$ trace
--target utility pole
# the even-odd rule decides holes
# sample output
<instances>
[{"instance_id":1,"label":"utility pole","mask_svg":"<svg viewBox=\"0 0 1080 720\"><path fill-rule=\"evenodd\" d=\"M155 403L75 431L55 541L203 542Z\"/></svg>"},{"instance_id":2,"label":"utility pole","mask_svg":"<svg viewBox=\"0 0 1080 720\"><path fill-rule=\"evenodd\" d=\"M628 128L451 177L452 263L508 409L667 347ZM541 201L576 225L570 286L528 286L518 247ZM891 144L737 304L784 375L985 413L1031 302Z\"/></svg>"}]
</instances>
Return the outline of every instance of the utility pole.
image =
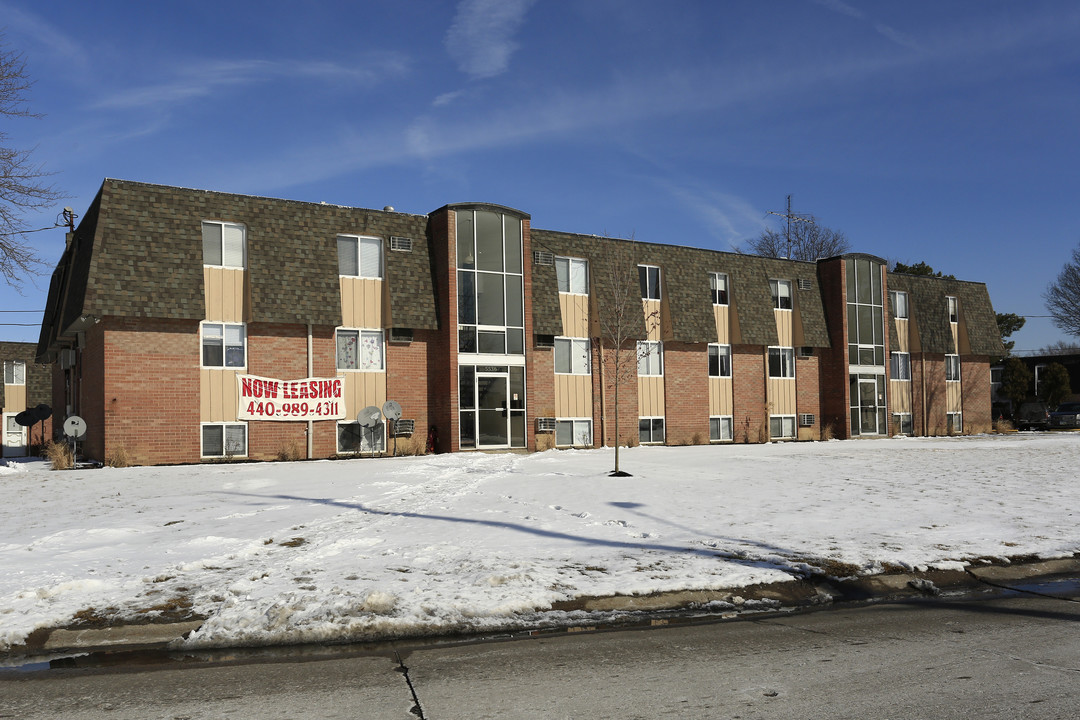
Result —
<instances>
[{"instance_id":1,"label":"utility pole","mask_svg":"<svg viewBox=\"0 0 1080 720\"><path fill-rule=\"evenodd\" d=\"M792 242L791 237L791 226L792 222L802 222L815 224L815 220L812 215L804 213L796 213L792 211L791 203L792 197L789 193L787 196L787 207L786 212L767 211L767 214L777 215L786 219L786 229L785 236L787 243L787 258L791 257Z\"/></svg>"}]
</instances>

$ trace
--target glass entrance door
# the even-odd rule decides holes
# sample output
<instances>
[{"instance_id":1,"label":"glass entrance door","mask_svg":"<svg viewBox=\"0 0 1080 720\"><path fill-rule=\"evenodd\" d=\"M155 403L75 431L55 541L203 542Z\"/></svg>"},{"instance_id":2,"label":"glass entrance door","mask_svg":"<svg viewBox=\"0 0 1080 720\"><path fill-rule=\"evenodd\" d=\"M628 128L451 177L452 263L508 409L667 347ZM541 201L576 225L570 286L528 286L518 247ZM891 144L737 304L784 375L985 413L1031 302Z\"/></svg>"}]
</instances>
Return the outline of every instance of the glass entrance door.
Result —
<instances>
[{"instance_id":1,"label":"glass entrance door","mask_svg":"<svg viewBox=\"0 0 1080 720\"><path fill-rule=\"evenodd\" d=\"M477 374L478 433L478 448L489 448L510 447L508 393L508 378L504 375L490 375Z\"/></svg>"},{"instance_id":2,"label":"glass entrance door","mask_svg":"<svg viewBox=\"0 0 1080 720\"><path fill-rule=\"evenodd\" d=\"M850 375L851 418L851 431L853 435L882 435L887 434L885 380L885 375L868 374L854 375Z\"/></svg>"}]
</instances>

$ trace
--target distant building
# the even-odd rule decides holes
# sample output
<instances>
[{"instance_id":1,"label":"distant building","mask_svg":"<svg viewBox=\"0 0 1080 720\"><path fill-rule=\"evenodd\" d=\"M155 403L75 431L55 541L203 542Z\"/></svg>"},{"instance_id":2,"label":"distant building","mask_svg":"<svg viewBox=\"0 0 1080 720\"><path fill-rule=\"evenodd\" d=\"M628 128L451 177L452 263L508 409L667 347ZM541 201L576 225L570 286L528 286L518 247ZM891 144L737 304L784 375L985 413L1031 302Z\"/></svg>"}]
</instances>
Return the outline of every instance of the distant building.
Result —
<instances>
[{"instance_id":1,"label":"distant building","mask_svg":"<svg viewBox=\"0 0 1080 720\"><path fill-rule=\"evenodd\" d=\"M1046 399L1042 381L1049 366L1056 363L1062 365L1068 374L1073 395L1080 394L1080 354L1055 354L1053 355L1037 355L1015 356L1026 365L1031 374L1031 382L1029 386L1029 393L1031 398L1040 399ZM996 405L1000 405L1001 411L1007 411L1012 402L998 394L998 389L1001 383L1001 374L1004 367L1000 364L995 364L991 369L991 376L992 402Z\"/></svg>"},{"instance_id":2,"label":"distant building","mask_svg":"<svg viewBox=\"0 0 1080 720\"><path fill-rule=\"evenodd\" d=\"M394 399L403 408L399 431L443 451L613 445L615 441L611 334L604 331L615 310L611 271L622 264L638 274L641 311L625 348L638 373L620 387L620 441L663 444L716 443L976 432L990 428L990 359L1003 353L992 304L984 284L888 273L881 258L857 253L810 263L534 229L526 212L487 203L456 203L419 215L106 180L78 226L54 272L36 357L53 366L56 421L77 413L88 423L84 452L98 460L120 446L138 463L178 463L233 456L272 460L292 449L309 458L382 450L390 443L385 422L365 410Z\"/></svg>"},{"instance_id":3,"label":"distant building","mask_svg":"<svg viewBox=\"0 0 1080 720\"><path fill-rule=\"evenodd\" d=\"M30 446L41 444L43 431L45 439L52 436L52 419L29 426L20 425L16 420L16 416L30 408L50 404L52 394L52 369L35 363L36 347L33 343L0 342L0 359L3 363L4 377L0 398L0 408L3 418L3 457L20 457L28 454Z\"/></svg>"}]
</instances>

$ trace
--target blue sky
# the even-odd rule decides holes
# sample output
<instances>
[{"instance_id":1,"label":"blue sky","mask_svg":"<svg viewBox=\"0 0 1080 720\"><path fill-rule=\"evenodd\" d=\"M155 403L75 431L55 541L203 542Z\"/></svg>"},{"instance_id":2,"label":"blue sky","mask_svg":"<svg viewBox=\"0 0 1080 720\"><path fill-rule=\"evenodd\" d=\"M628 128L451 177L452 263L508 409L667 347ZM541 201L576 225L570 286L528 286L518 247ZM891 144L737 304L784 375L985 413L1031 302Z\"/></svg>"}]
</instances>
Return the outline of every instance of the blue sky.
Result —
<instances>
[{"instance_id":1,"label":"blue sky","mask_svg":"<svg viewBox=\"0 0 1080 720\"><path fill-rule=\"evenodd\" d=\"M485 201L530 212L535 227L729 250L758 234L793 195L793 207L846 234L854 250L908 263L922 261L962 279L986 282L997 311L1045 316L1042 294L1080 241L1075 204L1080 192L1080 4L1066 1L865 2L830 0L692 2L503 0L322 2L69 2L0 0L7 49L23 52L34 84L28 101L45 118L4 122L13 146L30 148L68 197L55 210L30 219L34 227L50 226L64 204L82 215L105 177L302 200L425 213L452 202ZM0 287L0 310L41 310L48 289L47 274L17 293ZM1016 338L1018 350L1033 350L1065 338L1046 319L1032 318ZM51 270L63 247L62 229L32 235ZM2 339L37 341L37 328L6 325ZM40 315L3 313L0 322L38 322Z\"/></svg>"}]
</instances>

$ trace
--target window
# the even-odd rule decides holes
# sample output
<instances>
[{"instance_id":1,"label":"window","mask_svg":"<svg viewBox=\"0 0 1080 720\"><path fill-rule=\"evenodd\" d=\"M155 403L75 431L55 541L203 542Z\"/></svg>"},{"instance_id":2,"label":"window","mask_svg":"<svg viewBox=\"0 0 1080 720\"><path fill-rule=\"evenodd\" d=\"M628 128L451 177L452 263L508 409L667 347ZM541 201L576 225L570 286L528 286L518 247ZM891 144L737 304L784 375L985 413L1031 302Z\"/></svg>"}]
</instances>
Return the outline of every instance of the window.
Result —
<instances>
[{"instance_id":1,"label":"window","mask_svg":"<svg viewBox=\"0 0 1080 720\"><path fill-rule=\"evenodd\" d=\"M664 417L645 417L639 419L639 442L642 444L659 444L664 442Z\"/></svg>"},{"instance_id":2,"label":"window","mask_svg":"<svg viewBox=\"0 0 1080 720\"><path fill-rule=\"evenodd\" d=\"M893 416L896 434L907 435L913 435L913 428L912 413L894 413Z\"/></svg>"},{"instance_id":3,"label":"window","mask_svg":"<svg viewBox=\"0 0 1080 720\"><path fill-rule=\"evenodd\" d=\"M714 272L710 274L710 285L712 301L714 305L728 305L728 275Z\"/></svg>"},{"instance_id":4,"label":"window","mask_svg":"<svg viewBox=\"0 0 1080 720\"><path fill-rule=\"evenodd\" d=\"M559 293L588 294L588 260L562 257L555 257L555 266Z\"/></svg>"},{"instance_id":5,"label":"window","mask_svg":"<svg viewBox=\"0 0 1080 720\"><path fill-rule=\"evenodd\" d=\"M794 347L768 347L769 378L795 378Z\"/></svg>"},{"instance_id":6,"label":"window","mask_svg":"<svg viewBox=\"0 0 1080 720\"><path fill-rule=\"evenodd\" d=\"M383 278L383 242L380 238L344 235L337 235L339 275L352 277Z\"/></svg>"},{"instance_id":7,"label":"window","mask_svg":"<svg viewBox=\"0 0 1080 720\"><path fill-rule=\"evenodd\" d=\"M204 423L202 427L202 457L243 457L247 455L247 423Z\"/></svg>"},{"instance_id":8,"label":"window","mask_svg":"<svg viewBox=\"0 0 1080 720\"><path fill-rule=\"evenodd\" d=\"M792 309L792 289L790 280L770 280L770 287L775 309Z\"/></svg>"},{"instance_id":9,"label":"window","mask_svg":"<svg viewBox=\"0 0 1080 720\"><path fill-rule=\"evenodd\" d=\"M555 338L555 373L560 374L566 374L587 375L591 374L590 361L590 339Z\"/></svg>"},{"instance_id":10,"label":"window","mask_svg":"<svg viewBox=\"0 0 1080 720\"><path fill-rule=\"evenodd\" d=\"M656 266L644 265L638 265L639 279L642 299L661 300L660 277L660 268Z\"/></svg>"},{"instance_id":11,"label":"window","mask_svg":"<svg viewBox=\"0 0 1080 720\"><path fill-rule=\"evenodd\" d=\"M731 356L731 350L730 345L708 344L708 350L709 372L709 377L731 377L732 373Z\"/></svg>"},{"instance_id":12,"label":"window","mask_svg":"<svg viewBox=\"0 0 1080 720\"><path fill-rule=\"evenodd\" d=\"M903 291L890 291L890 304L893 317L905 319L909 317L908 293Z\"/></svg>"},{"instance_id":13,"label":"window","mask_svg":"<svg viewBox=\"0 0 1080 720\"><path fill-rule=\"evenodd\" d=\"M662 343L657 341L637 341L638 368L638 376L659 376L663 375Z\"/></svg>"},{"instance_id":14,"label":"window","mask_svg":"<svg viewBox=\"0 0 1080 720\"><path fill-rule=\"evenodd\" d=\"M885 313L882 277L884 266L867 258L847 258L845 264L847 299L848 366L875 367L883 374L890 359L885 352ZM879 424L884 427L885 419L883 415Z\"/></svg>"},{"instance_id":15,"label":"window","mask_svg":"<svg viewBox=\"0 0 1080 720\"><path fill-rule=\"evenodd\" d=\"M958 355L945 355L946 381L952 382L956 382L960 381L960 359Z\"/></svg>"},{"instance_id":16,"label":"window","mask_svg":"<svg viewBox=\"0 0 1080 720\"><path fill-rule=\"evenodd\" d=\"M338 422L337 453L342 454L373 452L385 452L385 424L381 421L373 427L364 427L355 421L350 422Z\"/></svg>"},{"instance_id":17,"label":"window","mask_svg":"<svg viewBox=\"0 0 1080 720\"><path fill-rule=\"evenodd\" d=\"M910 357L909 353L893 352L890 359L890 375L892 380L911 381L910 361Z\"/></svg>"},{"instance_id":18,"label":"window","mask_svg":"<svg viewBox=\"0 0 1080 720\"><path fill-rule=\"evenodd\" d=\"M791 439L795 438L795 415L788 415L782 416L774 415L770 417L770 437L773 439Z\"/></svg>"},{"instance_id":19,"label":"window","mask_svg":"<svg viewBox=\"0 0 1080 720\"><path fill-rule=\"evenodd\" d=\"M947 424L947 432L949 435L960 434L963 432L962 413L958 412L951 412L946 414Z\"/></svg>"},{"instance_id":20,"label":"window","mask_svg":"<svg viewBox=\"0 0 1080 720\"><path fill-rule=\"evenodd\" d=\"M4 383L7 385L25 385L25 361L10 360L4 362Z\"/></svg>"},{"instance_id":21,"label":"window","mask_svg":"<svg viewBox=\"0 0 1080 720\"><path fill-rule=\"evenodd\" d=\"M337 370L380 371L384 370L384 338L382 330L360 330L338 329L336 335L337 363Z\"/></svg>"},{"instance_id":22,"label":"window","mask_svg":"<svg viewBox=\"0 0 1080 720\"><path fill-rule=\"evenodd\" d=\"M592 447L592 421L588 419L557 419L556 424L556 446Z\"/></svg>"},{"instance_id":23,"label":"window","mask_svg":"<svg viewBox=\"0 0 1080 720\"><path fill-rule=\"evenodd\" d=\"M521 219L512 216L483 210L457 210L456 214L457 244L457 279L458 353L466 353L523 355L525 351L522 234Z\"/></svg>"},{"instance_id":24,"label":"window","mask_svg":"<svg viewBox=\"0 0 1080 720\"><path fill-rule=\"evenodd\" d=\"M716 442L721 441L731 441L733 438L733 420L732 416L718 416L716 417L710 417L710 441Z\"/></svg>"},{"instance_id":25,"label":"window","mask_svg":"<svg viewBox=\"0 0 1080 720\"><path fill-rule=\"evenodd\" d=\"M235 223L208 221L202 221L202 228L204 265L243 269L245 265L245 226Z\"/></svg>"},{"instance_id":26,"label":"window","mask_svg":"<svg viewBox=\"0 0 1080 720\"><path fill-rule=\"evenodd\" d=\"M951 323L958 323L958 307L957 298L953 296L947 296L946 298L950 324Z\"/></svg>"},{"instance_id":27,"label":"window","mask_svg":"<svg viewBox=\"0 0 1080 720\"><path fill-rule=\"evenodd\" d=\"M202 367L233 368L242 368L246 366L246 334L244 325L240 324L208 323L202 323L201 327L202 339Z\"/></svg>"}]
</instances>

